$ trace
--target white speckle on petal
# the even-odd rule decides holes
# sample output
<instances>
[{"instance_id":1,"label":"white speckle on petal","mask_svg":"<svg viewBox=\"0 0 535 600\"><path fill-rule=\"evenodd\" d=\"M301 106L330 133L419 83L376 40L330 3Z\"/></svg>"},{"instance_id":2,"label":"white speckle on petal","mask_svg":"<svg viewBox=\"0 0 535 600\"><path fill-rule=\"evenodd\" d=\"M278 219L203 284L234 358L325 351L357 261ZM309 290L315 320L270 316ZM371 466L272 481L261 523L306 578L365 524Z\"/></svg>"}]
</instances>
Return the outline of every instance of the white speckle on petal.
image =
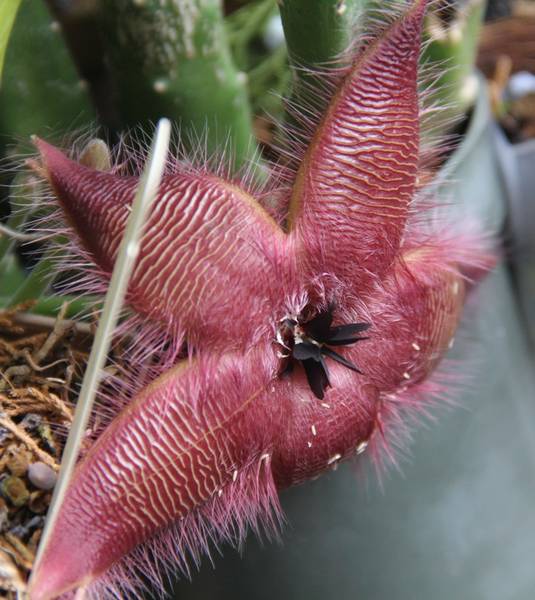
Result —
<instances>
[{"instance_id":1,"label":"white speckle on petal","mask_svg":"<svg viewBox=\"0 0 535 600\"><path fill-rule=\"evenodd\" d=\"M356 454L359 455L363 453L367 448L368 444L368 440L365 440L363 441L357 445L356 450Z\"/></svg>"},{"instance_id":2,"label":"white speckle on petal","mask_svg":"<svg viewBox=\"0 0 535 600\"><path fill-rule=\"evenodd\" d=\"M327 464L330 465L338 461L342 456L342 455L338 453L329 458Z\"/></svg>"}]
</instances>

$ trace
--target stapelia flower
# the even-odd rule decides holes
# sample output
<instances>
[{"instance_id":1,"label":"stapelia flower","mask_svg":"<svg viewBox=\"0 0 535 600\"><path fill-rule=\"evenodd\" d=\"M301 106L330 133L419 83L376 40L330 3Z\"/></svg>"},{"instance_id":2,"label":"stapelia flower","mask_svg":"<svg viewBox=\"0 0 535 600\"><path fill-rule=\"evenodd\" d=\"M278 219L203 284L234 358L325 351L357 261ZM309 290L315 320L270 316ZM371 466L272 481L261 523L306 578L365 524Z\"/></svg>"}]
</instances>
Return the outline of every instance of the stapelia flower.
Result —
<instances>
[{"instance_id":1,"label":"stapelia flower","mask_svg":"<svg viewBox=\"0 0 535 600\"><path fill-rule=\"evenodd\" d=\"M179 162L165 175L146 229L128 295L129 306L144 320L164 327L172 344L183 348L182 359L138 393L102 434L78 466L45 553L33 577L31 599L45 600L76 588L104 582L131 585L125 555L143 561L142 573L158 577L147 565L149 554L183 563L186 550L196 559L212 539L240 539L246 525L278 523L278 491L316 476L371 445L387 444L390 430L406 407L417 406L422 383L448 347L463 305L465 270L484 258L461 237L424 234L421 223L408 214L416 194L419 159L419 107L417 73L424 0L416 0L405 13L360 52L336 88L305 150L288 194L288 209L282 227L260 204L244 184ZM44 172L70 227L104 279L110 276L138 178L94 170L71 160L44 141L37 141ZM150 553L143 549L153 540Z\"/></svg>"}]
</instances>

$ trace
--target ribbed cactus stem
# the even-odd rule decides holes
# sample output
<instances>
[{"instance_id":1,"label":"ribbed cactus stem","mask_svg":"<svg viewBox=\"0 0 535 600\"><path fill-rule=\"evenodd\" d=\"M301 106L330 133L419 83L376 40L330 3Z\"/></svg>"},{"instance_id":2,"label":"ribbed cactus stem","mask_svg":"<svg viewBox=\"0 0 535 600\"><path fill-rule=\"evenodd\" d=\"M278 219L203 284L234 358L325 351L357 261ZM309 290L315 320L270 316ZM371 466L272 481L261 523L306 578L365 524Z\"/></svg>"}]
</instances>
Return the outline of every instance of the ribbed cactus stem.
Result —
<instances>
[{"instance_id":1,"label":"ribbed cactus stem","mask_svg":"<svg viewBox=\"0 0 535 600\"><path fill-rule=\"evenodd\" d=\"M144 124L165 116L181 125L183 142L189 148L198 146L198 139L205 135L208 153L227 145L238 164L255 155L256 147L253 141L250 109L246 89L246 77L236 69L232 60L224 27L220 0L185 0L178 2L170 0L104 0L101 15L105 33L105 46L117 97L117 105L123 127Z\"/></svg>"},{"instance_id":2,"label":"ribbed cactus stem","mask_svg":"<svg viewBox=\"0 0 535 600\"><path fill-rule=\"evenodd\" d=\"M12 33L7 50L4 68L2 88L0 92L0 129L3 133L1 144L8 143L28 137L33 134L45 134L50 135L50 131L62 133L66 130L85 125L94 118L85 85L76 71L61 36L59 25L52 19L45 5L40 1L22 2Z\"/></svg>"},{"instance_id":3,"label":"ribbed cactus stem","mask_svg":"<svg viewBox=\"0 0 535 600\"><path fill-rule=\"evenodd\" d=\"M350 47L355 29L356 18L364 9L367 0L282 0L279 5L290 60L296 66L305 68L297 70L294 82L293 96L298 101L302 99L315 104L315 96L310 86L314 87L315 81L306 70L327 67L336 67L343 59L343 53Z\"/></svg>"},{"instance_id":4,"label":"ribbed cactus stem","mask_svg":"<svg viewBox=\"0 0 535 600\"><path fill-rule=\"evenodd\" d=\"M474 102L477 90L477 79L474 72L478 40L486 5L486 0L470 0L450 7L451 16L446 20L441 18L439 10L428 14L425 24L424 35L428 42L424 47L423 61L431 66L435 65L440 75L433 83L434 92L431 98L445 108L445 121L450 123L465 114Z\"/></svg>"}]
</instances>

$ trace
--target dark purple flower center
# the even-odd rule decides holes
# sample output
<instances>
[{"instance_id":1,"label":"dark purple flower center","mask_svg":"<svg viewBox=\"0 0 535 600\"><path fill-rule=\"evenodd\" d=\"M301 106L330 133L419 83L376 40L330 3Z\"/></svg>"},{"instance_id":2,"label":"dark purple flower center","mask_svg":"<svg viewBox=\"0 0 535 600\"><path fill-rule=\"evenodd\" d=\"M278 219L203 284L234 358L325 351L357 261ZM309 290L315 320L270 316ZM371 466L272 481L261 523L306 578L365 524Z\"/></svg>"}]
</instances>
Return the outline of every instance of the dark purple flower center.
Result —
<instances>
[{"instance_id":1,"label":"dark purple flower center","mask_svg":"<svg viewBox=\"0 0 535 600\"><path fill-rule=\"evenodd\" d=\"M361 373L356 365L334 350L329 346L347 346L368 338L359 335L370 327L369 323L354 323L332 326L334 307L330 306L308 321L301 316L294 318L286 318L282 322L278 340L286 349L288 353L285 358L290 359L283 370L285 372L293 367L292 360L301 363L305 371L307 379L311 389L317 398L323 399L326 388L331 386L326 358L329 358L356 372Z\"/></svg>"}]
</instances>

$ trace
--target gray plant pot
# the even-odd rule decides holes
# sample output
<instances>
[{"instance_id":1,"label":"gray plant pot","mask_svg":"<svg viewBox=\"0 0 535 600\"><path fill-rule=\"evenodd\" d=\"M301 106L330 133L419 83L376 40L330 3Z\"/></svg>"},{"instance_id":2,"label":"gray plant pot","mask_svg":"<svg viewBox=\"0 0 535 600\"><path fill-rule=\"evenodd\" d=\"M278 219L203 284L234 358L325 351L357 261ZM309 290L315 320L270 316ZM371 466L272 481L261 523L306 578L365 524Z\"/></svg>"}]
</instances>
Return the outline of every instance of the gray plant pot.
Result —
<instances>
[{"instance_id":1,"label":"gray plant pot","mask_svg":"<svg viewBox=\"0 0 535 600\"><path fill-rule=\"evenodd\" d=\"M505 136L501 128L496 125L495 134L497 150L509 206L509 226L511 242L511 259L515 285L518 295L521 308L527 324L532 345L535 349L535 140L531 140L517 144L511 144Z\"/></svg>"},{"instance_id":2,"label":"gray plant pot","mask_svg":"<svg viewBox=\"0 0 535 600\"><path fill-rule=\"evenodd\" d=\"M472 373L471 381L457 397L462 407L441 411L438 422L415 432L411 459L402 464L402 474L394 471L385 482L383 492L373 478L366 487L348 466L281 495L288 522L281 544L260 544L250 535L242 556L227 547L214 559L215 569L206 559L199 573L194 574L192 583L181 581L174 587L177 600L327 600L533 600L535 593L535 381L525 337L506 268L502 263L485 281L467 309L463 330L471 342L458 344L456 356L470 359L459 367ZM444 170L444 177L455 182L443 188L444 200L458 199L454 209L460 219L477 216L492 231L500 234L505 217L504 193L497 166L486 92L483 87L466 138Z\"/></svg>"}]
</instances>

